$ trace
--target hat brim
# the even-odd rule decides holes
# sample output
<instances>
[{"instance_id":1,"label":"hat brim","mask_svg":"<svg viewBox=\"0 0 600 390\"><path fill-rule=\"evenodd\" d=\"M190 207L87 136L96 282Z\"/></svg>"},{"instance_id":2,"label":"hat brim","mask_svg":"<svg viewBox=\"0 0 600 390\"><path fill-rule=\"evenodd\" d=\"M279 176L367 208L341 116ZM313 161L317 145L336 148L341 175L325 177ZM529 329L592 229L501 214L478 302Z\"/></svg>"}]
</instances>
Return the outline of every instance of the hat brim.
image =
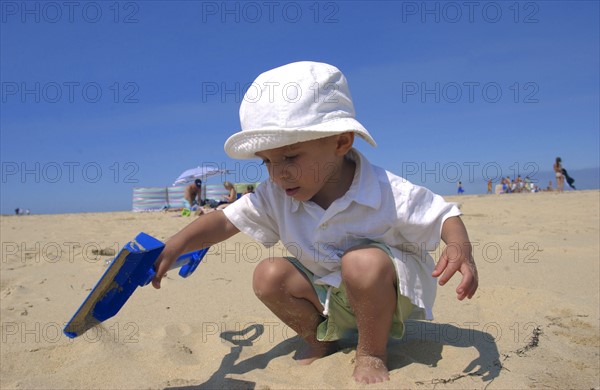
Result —
<instances>
[{"instance_id":1,"label":"hat brim","mask_svg":"<svg viewBox=\"0 0 600 390\"><path fill-rule=\"evenodd\" d=\"M256 153L262 151L273 149L294 144L318 139L347 132L353 132L373 146L377 144L367 130L355 118L338 118L314 126L290 129L270 128L244 130L232 135L225 143L224 148L229 157L236 159L252 159L257 157Z\"/></svg>"}]
</instances>

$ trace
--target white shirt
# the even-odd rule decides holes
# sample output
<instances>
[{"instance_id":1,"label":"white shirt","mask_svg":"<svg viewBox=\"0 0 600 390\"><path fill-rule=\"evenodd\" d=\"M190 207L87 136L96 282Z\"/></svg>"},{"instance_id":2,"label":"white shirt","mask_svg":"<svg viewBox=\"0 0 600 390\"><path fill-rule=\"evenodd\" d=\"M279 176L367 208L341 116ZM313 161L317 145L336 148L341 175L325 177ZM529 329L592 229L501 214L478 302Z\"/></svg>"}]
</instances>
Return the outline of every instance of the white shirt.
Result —
<instances>
[{"instance_id":1,"label":"white shirt","mask_svg":"<svg viewBox=\"0 0 600 390\"><path fill-rule=\"evenodd\" d=\"M287 196L283 190L270 181L261 183L254 194L244 196L223 210L226 217L241 231L270 248L280 240L288 251L315 275L314 283L339 287L341 281L341 257L345 251L359 244L364 244L365 239L385 244L389 247L393 255L401 294L409 298L414 305L424 310L425 318L432 319L432 309L436 292L436 280L431 276L435 263L427 251L436 249L440 241L442 224L449 217L461 215L455 204L445 202L442 197L370 163L365 157L353 148L347 156L356 163L355 175L349 190L341 197L337 199L325 210L312 201L301 202Z\"/></svg>"}]
</instances>

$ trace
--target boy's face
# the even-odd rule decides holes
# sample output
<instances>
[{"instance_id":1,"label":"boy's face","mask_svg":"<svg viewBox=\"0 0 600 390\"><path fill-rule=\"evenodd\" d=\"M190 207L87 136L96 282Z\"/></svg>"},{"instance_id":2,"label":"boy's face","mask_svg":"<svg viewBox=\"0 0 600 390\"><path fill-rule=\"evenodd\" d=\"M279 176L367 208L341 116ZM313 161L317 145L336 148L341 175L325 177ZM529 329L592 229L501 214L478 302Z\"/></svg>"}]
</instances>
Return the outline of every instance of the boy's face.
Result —
<instances>
[{"instance_id":1,"label":"boy's face","mask_svg":"<svg viewBox=\"0 0 600 390\"><path fill-rule=\"evenodd\" d=\"M268 169L270 180L284 190L287 195L299 201L307 201L312 199L317 195L321 195L321 192L336 188L336 184L340 183L342 172L341 166L343 158L349 147L340 149L338 140L340 135L299 143L288 146L257 152L256 155L262 159ZM353 133L351 137L350 146L353 140Z\"/></svg>"}]
</instances>

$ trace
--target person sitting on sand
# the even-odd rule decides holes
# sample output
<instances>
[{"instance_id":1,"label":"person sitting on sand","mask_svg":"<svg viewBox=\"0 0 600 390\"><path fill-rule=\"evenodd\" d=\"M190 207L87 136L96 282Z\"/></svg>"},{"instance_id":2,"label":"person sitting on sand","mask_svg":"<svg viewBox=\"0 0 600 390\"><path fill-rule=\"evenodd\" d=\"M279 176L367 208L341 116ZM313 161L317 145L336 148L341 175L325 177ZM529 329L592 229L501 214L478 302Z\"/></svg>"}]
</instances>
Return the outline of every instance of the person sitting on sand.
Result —
<instances>
[{"instance_id":1,"label":"person sitting on sand","mask_svg":"<svg viewBox=\"0 0 600 390\"><path fill-rule=\"evenodd\" d=\"M514 184L515 192L519 193L523 191L523 181L520 175L518 175L514 182Z\"/></svg>"},{"instance_id":2,"label":"person sitting on sand","mask_svg":"<svg viewBox=\"0 0 600 390\"><path fill-rule=\"evenodd\" d=\"M234 202L237 198L237 193L234 186L230 181L224 182L224 187L230 192L226 195L223 195L223 200L217 203L210 204L206 204L204 208L198 208L194 214L198 216L211 213L217 210L221 210L227 207L230 203Z\"/></svg>"},{"instance_id":3,"label":"person sitting on sand","mask_svg":"<svg viewBox=\"0 0 600 390\"><path fill-rule=\"evenodd\" d=\"M244 195L248 195L254 193L254 185L249 185L246 187L246 191L242 194Z\"/></svg>"},{"instance_id":4,"label":"person sitting on sand","mask_svg":"<svg viewBox=\"0 0 600 390\"><path fill-rule=\"evenodd\" d=\"M436 290L436 277L443 286L459 271L463 276L455 291L459 300L473 297L478 287L478 276L468 235L457 206L425 189L372 164L352 146L357 135L375 147L375 142L367 130L354 118L354 109L345 77L337 68L324 63L300 62L286 65L261 74L253 84L262 89L256 98L243 98L240 109L241 130L226 141L225 150L230 157L240 159L260 158L268 168L269 180L259 185L253 196L244 196L223 210L214 212L197 219L169 239L157 261L157 273L152 283L158 289L165 273L181 254L209 246L227 239L241 231L269 247L280 241L287 247L293 247L295 257L268 257L256 266L253 276L253 288L258 298L280 319L304 339L306 347L294 356L302 364L308 364L338 349L336 341L345 336L347 331L358 330L358 340L353 377L358 383L373 383L389 380L386 345L390 336L400 338L404 330L403 322L412 313L431 320ZM272 85L294 85L299 92L293 100L284 93L268 93ZM436 248L441 238L447 245L436 264L426 250Z\"/></svg>"},{"instance_id":5,"label":"person sitting on sand","mask_svg":"<svg viewBox=\"0 0 600 390\"><path fill-rule=\"evenodd\" d=\"M503 184L503 192L506 193L511 193L512 189L511 186L511 181L509 177L507 176L505 179L504 177L502 182Z\"/></svg>"},{"instance_id":6,"label":"person sitting on sand","mask_svg":"<svg viewBox=\"0 0 600 390\"><path fill-rule=\"evenodd\" d=\"M228 190L228 194L223 196L223 201L221 201L217 207L218 210L224 209L232 203L237 200L237 192L234 185L230 182L225 180L224 184L224 188Z\"/></svg>"}]
</instances>

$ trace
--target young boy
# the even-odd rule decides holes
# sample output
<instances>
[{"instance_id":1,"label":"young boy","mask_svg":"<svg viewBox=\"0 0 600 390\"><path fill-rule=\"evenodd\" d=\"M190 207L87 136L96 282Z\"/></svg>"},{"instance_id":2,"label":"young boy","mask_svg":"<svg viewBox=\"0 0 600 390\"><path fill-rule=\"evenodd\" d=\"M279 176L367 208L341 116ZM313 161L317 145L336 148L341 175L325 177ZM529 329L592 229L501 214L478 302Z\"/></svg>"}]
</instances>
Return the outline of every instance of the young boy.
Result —
<instances>
[{"instance_id":1,"label":"young boy","mask_svg":"<svg viewBox=\"0 0 600 390\"><path fill-rule=\"evenodd\" d=\"M267 165L270 180L257 187L255 193L241 198L224 210L200 217L171 238L159 258L154 287L159 288L161 278L179 255L220 242L242 231L268 247L282 241L293 257L263 259L254 270L253 287L258 298L277 316L306 341L306 348L295 356L301 364L307 364L334 351L336 341L350 330L358 330L358 342L353 377L359 383L374 383L390 379L386 363L386 346L389 336L402 337L403 321L412 314L431 319L437 278L442 286L458 271L463 276L456 290L458 299L472 298L478 286L478 277L467 233L456 207L428 191L373 165L352 146L356 135L375 145L370 133L354 118L353 105L345 78L337 68L323 63L301 62L286 65L261 74L249 89L240 107L241 131L226 140L225 151L235 159L260 158ZM440 236L447 244L436 266L427 252L439 244Z\"/></svg>"}]
</instances>

